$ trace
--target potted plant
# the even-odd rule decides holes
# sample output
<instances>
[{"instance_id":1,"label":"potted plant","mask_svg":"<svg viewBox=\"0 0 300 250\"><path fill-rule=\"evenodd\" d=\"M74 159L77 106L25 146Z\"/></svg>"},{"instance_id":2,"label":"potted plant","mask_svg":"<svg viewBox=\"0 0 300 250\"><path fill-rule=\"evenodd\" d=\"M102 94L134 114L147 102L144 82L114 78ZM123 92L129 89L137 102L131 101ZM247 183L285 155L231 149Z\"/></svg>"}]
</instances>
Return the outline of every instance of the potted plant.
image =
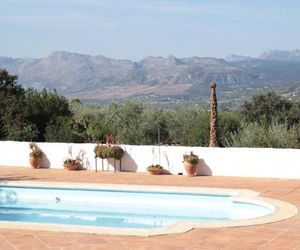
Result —
<instances>
[{"instance_id":1,"label":"potted plant","mask_svg":"<svg viewBox=\"0 0 300 250\"><path fill-rule=\"evenodd\" d=\"M104 159L109 157L107 157L108 155L108 147L105 145L100 145L98 144L94 149L95 157L98 157Z\"/></svg>"},{"instance_id":2,"label":"potted plant","mask_svg":"<svg viewBox=\"0 0 300 250\"><path fill-rule=\"evenodd\" d=\"M119 168L121 172L121 158L122 158L124 154L124 150L119 146L108 144L102 145L104 144L97 144L94 149L96 166L97 169L97 157L102 159L102 171L103 169L103 159L114 159L114 167L116 172L115 160L119 160L120 162L120 166Z\"/></svg>"},{"instance_id":3,"label":"potted plant","mask_svg":"<svg viewBox=\"0 0 300 250\"><path fill-rule=\"evenodd\" d=\"M31 150L31 152L29 154L29 161L32 168L39 168L42 158L43 154L42 150L37 146L35 142L31 142L30 144L29 142L29 146Z\"/></svg>"},{"instance_id":4,"label":"potted plant","mask_svg":"<svg viewBox=\"0 0 300 250\"><path fill-rule=\"evenodd\" d=\"M76 159L68 158L64 160L63 164L65 169L72 170L78 170L80 169L80 165L81 161L78 159Z\"/></svg>"},{"instance_id":5,"label":"potted plant","mask_svg":"<svg viewBox=\"0 0 300 250\"><path fill-rule=\"evenodd\" d=\"M151 165L146 168L149 174L154 175L160 175L161 171L163 170L163 167L161 165L157 164L153 165L155 164L153 164Z\"/></svg>"},{"instance_id":6,"label":"potted plant","mask_svg":"<svg viewBox=\"0 0 300 250\"><path fill-rule=\"evenodd\" d=\"M112 158L117 159L115 160L119 160L123 157L124 153L124 150L119 146L114 146L110 149L112 149Z\"/></svg>"},{"instance_id":7,"label":"potted plant","mask_svg":"<svg viewBox=\"0 0 300 250\"><path fill-rule=\"evenodd\" d=\"M196 172L198 163L200 159L199 159L198 155L193 154L193 152L190 152L190 154L184 154L183 157L184 166L188 176L194 176Z\"/></svg>"},{"instance_id":8,"label":"potted plant","mask_svg":"<svg viewBox=\"0 0 300 250\"><path fill-rule=\"evenodd\" d=\"M82 169L82 165L83 159L85 152L82 150L80 150L78 154L74 159L72 156L72 149L73 148L69 147L69 157L68 157L63 161L63 165L65 169L72 170L78 170Z\"/></svg>"}]
</instances>

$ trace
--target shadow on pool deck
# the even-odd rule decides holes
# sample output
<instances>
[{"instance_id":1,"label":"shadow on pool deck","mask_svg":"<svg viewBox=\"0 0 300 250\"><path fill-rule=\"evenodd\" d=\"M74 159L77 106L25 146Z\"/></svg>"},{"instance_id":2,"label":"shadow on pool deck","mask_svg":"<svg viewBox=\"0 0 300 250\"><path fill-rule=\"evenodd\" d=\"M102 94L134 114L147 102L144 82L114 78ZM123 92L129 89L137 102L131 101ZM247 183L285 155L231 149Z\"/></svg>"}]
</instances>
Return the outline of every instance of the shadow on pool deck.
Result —
<instances>
[{"instance_id":1,"label":"shadow on pool deck","mask_svg":"<svg viewBox=\"0 0 300 250\"><path fill-rule=\"evenodd\" d=\"M39 181L44 179L45 178L35 177L19 175L6 175L3 177L2 175L0 178L0 184L1 184L8 181L35 181L39 180Z\"/></svg>"}]
</instances>

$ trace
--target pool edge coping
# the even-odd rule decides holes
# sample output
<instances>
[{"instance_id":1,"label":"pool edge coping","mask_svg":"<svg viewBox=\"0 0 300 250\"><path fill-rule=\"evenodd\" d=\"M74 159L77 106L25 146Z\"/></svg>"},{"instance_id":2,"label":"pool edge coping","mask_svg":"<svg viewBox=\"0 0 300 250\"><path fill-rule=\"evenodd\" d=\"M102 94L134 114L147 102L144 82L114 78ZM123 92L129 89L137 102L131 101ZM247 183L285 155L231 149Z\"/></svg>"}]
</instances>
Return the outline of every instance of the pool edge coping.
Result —
<instances>
[{"instance_id":1,"label":"pool edge coping","mask_svg":"<svg viewBox=\"0 0 300 250\"><path fill-rule=\"evenodd\" d=\"M149 185L130 185L118 184L86 183L64 182L52 182L18 181L1 181L0 186L20 186L24 185L32 187L36 187L40 186L47 187L53 187L81 189L101 189L114 190L112 189L135 191L150 191L157 192L162 191L164 192L205 194L212 195L225 195L232 196L235 201L250 201L255 204L266 206L270 205L275 209L274 213L262 217L242 220L228 221L190 222L179 222L167 227L148 229L143 229L123 228L68 225L25 222L14 222L0 221L0 228L18 229L39 230L62 232L92 233L113 235L148 236L163 235L167 234L182 233L189 231L195 228L210 228L233 227L238 227L265 224L282 221L293 217L298 214L298 208L292 204L279 200L260 196L259 192L246 189L212 188L206 187L169 186Z\"/></svg>"}]
</instances>

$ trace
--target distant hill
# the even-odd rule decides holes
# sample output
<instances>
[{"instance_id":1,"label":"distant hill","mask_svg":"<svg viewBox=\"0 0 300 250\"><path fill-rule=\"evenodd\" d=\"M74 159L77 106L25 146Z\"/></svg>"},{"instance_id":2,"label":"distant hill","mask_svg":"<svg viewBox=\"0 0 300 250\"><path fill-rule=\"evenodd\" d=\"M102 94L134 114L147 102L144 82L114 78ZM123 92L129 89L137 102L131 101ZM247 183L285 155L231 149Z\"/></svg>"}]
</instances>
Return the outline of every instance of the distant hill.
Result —
<instances>
[{"instance_id":1,"label":"distant hill","mask_svg":"<svg viewBox=\"0 0 300 250\"><path fill-rule=\"evenodd\" d=\"M209 96L209 89L208 84L212 81L218 82L218 92L221 98L219 102L238 102L248 96L269 90L274 90L283 94L290 98L300 98L300 50L292 51L271 51L265 52L258 58L233 55L225 59L205 57L177 58L173 56L165 57L147 57L138 62L127 60L117 60L101 56L84 55L62 51L57 51L44 58L16 58L0 57L0 68L6 68L10 73L19 75L19 82L25 87L55 89L60 93L70 98L107 100L133 97L148 101L174 103L206 103Z\"/></svg>"},{"instance_id":2,"label":"distant hill","mask_svg":"<svg viewBox=\"0 0 300 250\"><path fill-rule=\"evenodd\" d=\"M296 61L300 62L300 50L298 49L291 51L274 50L270 50L263 53L261 55L259 58L264 60L283 61Z\"/></svg>"},{"instance_id":3,"label":"distant hill","mask_svg":"<svg viewBox=\"0 0 300 250\"><path fill-rule=\"evenodd\" d=\"M233 54L228 56L224 59L227 61L230 62L239 62L244 61L253 60L254 58L247 56Z\"/></svg>"}]
</instances>

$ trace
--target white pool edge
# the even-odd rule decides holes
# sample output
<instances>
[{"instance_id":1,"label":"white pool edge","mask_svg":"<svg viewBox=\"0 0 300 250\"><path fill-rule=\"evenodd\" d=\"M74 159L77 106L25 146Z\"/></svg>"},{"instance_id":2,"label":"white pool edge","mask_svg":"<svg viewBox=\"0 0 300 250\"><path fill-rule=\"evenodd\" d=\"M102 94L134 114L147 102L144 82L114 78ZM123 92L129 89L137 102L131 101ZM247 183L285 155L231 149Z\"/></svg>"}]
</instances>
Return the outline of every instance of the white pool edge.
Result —
<instances>
[{"instance_id":1,"label":"white pool edge","mask_svg":"<svg viewBox=\"0 0 300 250\"><path fill-rule=\"evenodd\" d=\"M265 224L284 220L293 217L298 214L298 209L293 205L283 201L259 196L259 193L251 190L243 189L233 189L193 187L165 186L135 185L104 184L86 183L43 182L14 181L1 181L0 185L5 186L12 186L47 187L82 189L94 189L121 190L134 191L187 193L217 195L228 195L234 197L234 201L245 201L264 206L270 206L274 208L274 213L262 217L242 220L229 221L189 222L179 222L167 227L148 229L119 228L109 227L84 226L55 224L20 222L14 222L0 221L0 228L19 229L40 230L62 232L95 233L98 234L144 236L152 236L166 234L183 233L196 228L209 228L232 227L249 226L254 225Z\"/></svg>"}]
</instances>

